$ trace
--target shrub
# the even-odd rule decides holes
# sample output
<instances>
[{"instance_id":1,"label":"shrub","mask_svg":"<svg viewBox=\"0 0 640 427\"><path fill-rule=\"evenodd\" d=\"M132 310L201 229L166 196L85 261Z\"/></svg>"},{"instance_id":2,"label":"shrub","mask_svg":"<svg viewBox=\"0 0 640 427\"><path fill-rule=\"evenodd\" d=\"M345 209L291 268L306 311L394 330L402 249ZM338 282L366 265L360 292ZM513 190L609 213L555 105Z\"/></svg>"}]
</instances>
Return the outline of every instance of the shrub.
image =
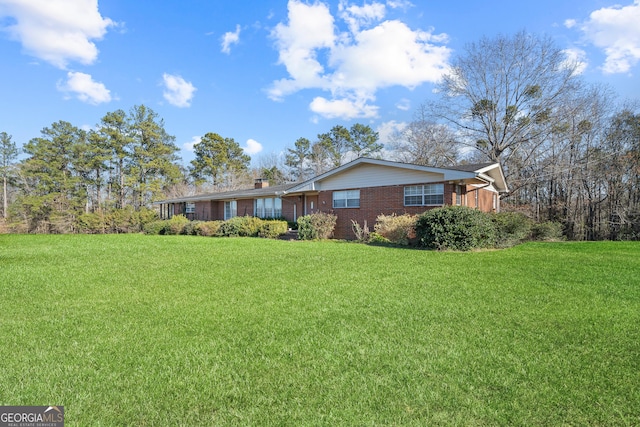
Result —
<instances>
[{"instance_id":1,"label":"shrub","mask_svg":"<svg viewBox=\"0 0 640 427\"><path fill-rule=\"evenodd\" d=\"M327 239L331 237L335 228L337 216L332 214L319 212L312 214L303 216L298 218L298 230L299 232L298 237L302 240L306 240Z\"/></svg>"},{"instance_id":2,"label":"shrub","mask_svg":"<svg viewBox=\"0 0 640 427\"><path fill-rule=\"evenodd\" d=\"M168 228L168 220L158 220L156 221L150 222L146 224L143 229L144 234L149 235L165 235Z\"/></svg>"},{"instance_id":3,"label":"shrub","mask_svg":"<svg viewBox=\"0 0 640 427\"><path fill-rule=\"evenodd\" d=\"M92 234L98 234L107 232L107 226L104 216L97 213L84 213L86 214L79 215L76 219L76 227L79 233Z\"/></svg>"},{"instance_id":4,"label":"shrub","mask_svg":"<svg viewBox=\"0 0 640 427\"><path fill-rule=\"evenodd\" d=\"M170 218L167 222L167 227L164 234L171 235L176 235L183 234L183 230L191 221L184 216L185 215L179 215L175 215Z\"/></svg>"},{"instance_id":5,"label":"shrub","mask_svg":"<svg viewBox=\"0 0 640 427\"><path fill-rule=\"evenodd\" d=\"M276 238L281 235L286 233L288 229L288 224L286 220L263 220L258 230L258 236L265 238Z\"/></svg>"},{"instance_id":6,"label":"shrub","mask_svg":"<svg viewBox=\"0 0 640 427\"><path fill-rule=\"evenodd\" d=\"M440 250L470 250L476 248L491 247L495 241L495 227L489 215L478 210L461 206L448 206L430 210L419 216L416 223L416 233L421 245L425 247Z\"/></svg>"},{"instance_id":7,"label":"shrub","mask_svg":"<svg viewBox=\"0 0 640 427\"><path fill-rule=\"evenodd\" d=\"M185 224L180 233L180 234L185 235L190 235L194 236L197 235L196 226L202 221L190 221L189 223Z\"/></svg>"},{"instance_id":8,"label":"shrub","mask_svg":"<svg viewBox=\"0 0 640 427\"><path fill-rule=\"evenodd\" d=\"M372 244L390 244L391 242L386 238L375 232L371 232L373 233L370 233L369 243Z\"/></svg>"},{"instance_id":9,"label":"shrub","mask_svg":"<svg viewBox=\"0 0 640 427\"><path fill-rule=\"evenodd\" d=\"M376 218L376 222L374 229L377 234L383 237L389 242L400 245L407 245L416 237L415 228L417 219L415 216L407 214L396 216L398 215L393 214L391 215L380 215Z\"/></svg>"},{"instance_id":10,"label":"shrub","mask_svg":"<svg viewBox=\"0 0 640 427\"><path fill-rule=\"evenodd\" d=\"M560 240L563 238L562 229L563 228L561 223L550 221L538 223L533 224L532 229L532 239L540 241Z\"/></svg>"},{"instance_id":11,"label":"shrub","mask_svg":"<svg viewBox=\"0 0 640 427\"><path fill-rule=\"evenodd\" d=\"M248 216L238 216L223 222L220 228L219 233L220 235L230 237L254 237L258 235L258 231L262 220L259 218Z\"/></svg>"},{"instance_id":12,"label":"shrub","mask_svg":"<svg viewBox=\"0 0 640 427\"><path fill-rule=\"evenodd\" d=\"M510 247L530 239L534 222L524 214L513 212L502 212L498 213L492 214L491 218L496 227L496 246L501 247Z\"/></svg>"},{"instance_id":13,"label":"shrub","mask_svg":"<svg viewBox=\"0 0 640 427\"><path fill-rule=\"evenodd\" d=\"M352 229L356 237L356 241L363 243L368 243L370 239L371 232L370 231L366 220L364 220L364 225L361 227L357 221L351 219L352 225Z\"/></svg>"},{"instance_id":14,"label":"shrub","mask_svg":"<svg viewBox=\"0 0 640 427\"><path fill-rule=\"evenodd\" d=\"M196 235L201 236L210 237L218 235L220 228L224 221L205 221L201 222L197 222L194 226L194 231Z\"/></svg>"}]
</instances>

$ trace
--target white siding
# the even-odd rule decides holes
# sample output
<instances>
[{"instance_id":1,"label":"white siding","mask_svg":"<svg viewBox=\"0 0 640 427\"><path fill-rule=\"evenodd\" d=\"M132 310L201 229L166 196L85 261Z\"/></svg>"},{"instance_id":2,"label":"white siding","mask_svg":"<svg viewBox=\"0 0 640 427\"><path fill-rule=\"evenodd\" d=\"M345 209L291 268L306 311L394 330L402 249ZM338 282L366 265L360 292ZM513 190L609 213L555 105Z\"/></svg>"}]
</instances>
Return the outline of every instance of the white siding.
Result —
<instances>
[{"instance_id":1,"label":"white siding","mask_svg":"<svg viewBox=\"0 0 640 427\"><path fill-rule=\"evenodd\" d=\"M335 190L353 188L360 188L384 186L401 185L444 181L444 174L427 172L376 165L366 164L362 164L356 166L341 173L330 176L317 183L315 189L320 191Z\"/></svg>"}]
</instances>

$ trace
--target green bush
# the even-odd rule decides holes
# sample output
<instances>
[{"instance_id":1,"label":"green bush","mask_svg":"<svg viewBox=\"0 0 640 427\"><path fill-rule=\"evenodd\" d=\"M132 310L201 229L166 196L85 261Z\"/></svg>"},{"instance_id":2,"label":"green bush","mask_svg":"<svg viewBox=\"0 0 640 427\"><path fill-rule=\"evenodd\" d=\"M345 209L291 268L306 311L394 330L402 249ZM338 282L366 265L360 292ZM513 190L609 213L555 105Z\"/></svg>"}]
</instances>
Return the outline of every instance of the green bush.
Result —
<instances>
[{"instance_id":1,"label":"green bush","mask_svg":"<svg viewBox=\"0 0 640 427\"><path fill-rule=\"evenodd\" d=\"M197 222L194 227L195 235L209 237L217 236L222 225L224 221L204 221L202 222Z\"/></svg>"},{"instance_id":2,"label":"green bush","mask_svg":"<svg viewBox=\"0 0 640 427\"><path fill-rule=\"evenodd\" d=\"M371 232L369 238L369 243L372 244L391 244L390 240L379 234L375 232Z\"/></svg>"},{"instance_id":3,"label":"green bush","mask_svg":"<svg viewBox=\"0 0 640 427\"><path fill-rule=\"evenodd\" d=\"M308 240L327 239L331 237L335 228L337 216L332 214L319 212L312 214L303 216L298 218L298 238L301 240Z\"/></svg>"},{"instance_id":4,"label":"green bush","mask_svg":"<svg viewBox=\"0 0 640 427\"><path fill-rule=\"evenodd\" d=\"M563 227L561 223L550 221L538 223L533 224L532 229L532 240L545 241L562 240L563 235L562 231Z\"/></svg>"},{"instance_id":5,"label":"green bush","mask_svg":"<svg viewBox=\"0 0 640 427\"><path fill-rule=\"evenodd\" d=\"M399 215L391 214L393 215L379 215L376 219L376 223L374 227L374 232L383 237L392 243L400 245L407 245L416 237L415 228L417 219L416 216L407 214Z\"/></svg>"},{"instance_id":6,"label":"green bush","mask_svg":"<svg viewBox=\"0 0 640 427\"><path fill-rule=\"evenodd\" d=\"M430 210L419 216L416 225L416 234L422 247L440 250L469 250L477 248L484 248L493 246L495 242L496 229L489 215L478 210L461 206L449 206Z\"/></svg>"},{"instance_id":7,"label":"green bush","mask_svg":"<svg viewBox=\"0 0 640 427\"><path fill-rule=\"evenodd\" d=\"M534 221L529 218L525 215L521 213L511 212L499 212L491 215L491 219L496 227L496 246L501 247L510 247L528 240L531 238Z\"/></svg>"},{"instance_id":8,"label":"green bush","mask_svg":"<svg viewBox=\"0 0 640 427\"><path fill-rule=\"evenodd\" d=\"M258 230L258 236L264 238L276 238L281 235L286 233L288 229L288 225L287 221L279 220L263 220Z\"/></svg>"},{"instance_id":9,"label":"green bush","mask_svg":"<svg viewBox=\"0 0 640 427\"><path fill-rule=\"evenodd\" d=\"M105 218L105 216L97 213L84 213L86 214L79 215L76 219L76 228L79 233L90 234L101 234L107 232L107 224Z\"/></svg>"},{"instance_id":10,"label":"green bush","mask_svg":"<svg viewBox=\"0 0 640 427\"><path fill-rule=\"evenodd\" d=\"M167 227L164 234L169 235L176 235L183 234L183 230L191 221L183 215L173 215L167 222Z\"/></svg>"},{"instance_id":11,"label":"green bush","mask_svg":"<svg viewBox=\"0 0 640 427\"><path fill-rule=\"evenodd\" d=\"M143 232L147 235L165 235L169 227L167 220L159 220L151 222L144 225Z\"/></svg>"},{"instance_id":12,"label":"green bush","mask_svg":"<svg viewBox=\"0 0 640 427\"><path fill-rule=\"evenodd\" d=\"M197 235L196 226L202 221L190 221L189 223L185 224L180 233L180 234L185 235Z\"/></svg>"},{"instance_id":13,"label":"green bush","mask_svg":"<svg viewBox=\"0 0 640 427\"><path fill-rule=\"evenodd\" d=\"M221 225L219 232L220 235L228 237L256 237L260 226L263 221L259 218L248 216L238 216L225 221Z\"/></svg>"}]
</instances>

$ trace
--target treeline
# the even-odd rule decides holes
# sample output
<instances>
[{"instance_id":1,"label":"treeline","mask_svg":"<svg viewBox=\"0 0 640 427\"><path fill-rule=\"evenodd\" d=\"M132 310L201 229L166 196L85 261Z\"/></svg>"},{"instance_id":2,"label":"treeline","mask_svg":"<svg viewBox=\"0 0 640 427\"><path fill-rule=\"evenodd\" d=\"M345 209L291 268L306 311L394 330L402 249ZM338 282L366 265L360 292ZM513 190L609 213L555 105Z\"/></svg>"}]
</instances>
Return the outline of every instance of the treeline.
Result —
<instances>
[{"instance_id":1,"label":"treeline","mask_svg":"<svg viewBox=\"0 0 640 427\"><path fill-rule=\"evenodd\" d=\"M637 101L618 102L616 94L605 86L586 83L581 75L583 64L568 59L565 52L547 38L521 32L514 35L483 39L466 47L453 62L449 72L438 86L436 99L428 102L419 110L415 121L399 135L394 145L404 160L446 165L460 161L450 153L465 153L467 160L501 162L511 192L503 197L503 209L519 211L538 221L550 220L562 223L565 237L576 240L625 239L640 239L640 109Z\"/></svg>"},{"instance_id":2,"label":"treeline","mask_svg":"<svg viewBox=\"0 0 640 427\"><path fill-rule=\"evenodd\" d=\"M3 138L3 178L17 189L13 203L2 213L9 218L18 231L50 233L76 232L82 221L81 215L99 212L103 219L105 231L127 231L136 229L145 216L153 216L152 213L140 212L148 209L152 200L162 194L167 187L180 180L182 174L177 161L175 138L165 131L163 121L150 109L142 105L132 108L128 114L121 110L105 114L95 130L85 131L65 121L56 122L41 131L41 136L30 140L22 148L27 157L14 168L9 167L17 155L14 144L5 134Z\"/></svg>"}]
</instances>

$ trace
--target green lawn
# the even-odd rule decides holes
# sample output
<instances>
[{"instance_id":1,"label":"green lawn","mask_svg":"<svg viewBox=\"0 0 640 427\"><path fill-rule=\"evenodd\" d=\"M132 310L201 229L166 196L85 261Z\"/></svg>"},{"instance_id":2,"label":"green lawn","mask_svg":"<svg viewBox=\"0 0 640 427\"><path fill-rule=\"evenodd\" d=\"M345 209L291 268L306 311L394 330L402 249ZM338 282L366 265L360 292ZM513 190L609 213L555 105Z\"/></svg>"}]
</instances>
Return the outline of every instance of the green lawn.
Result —
<instances>
[{"instance_id":1,"label":"green lawn","mask_svg":"<svg viewBox=\"0 0 640 427\"><path fill-rule=\"evenodd\" d=\"M0 236L0 405L63 405L68 426L345 425L640 425L640 243L530 243L507 250L466 253L443 253L334 242L292 242L257 239L127 235L87 236Z\"/></svg>"}]
</instances>

